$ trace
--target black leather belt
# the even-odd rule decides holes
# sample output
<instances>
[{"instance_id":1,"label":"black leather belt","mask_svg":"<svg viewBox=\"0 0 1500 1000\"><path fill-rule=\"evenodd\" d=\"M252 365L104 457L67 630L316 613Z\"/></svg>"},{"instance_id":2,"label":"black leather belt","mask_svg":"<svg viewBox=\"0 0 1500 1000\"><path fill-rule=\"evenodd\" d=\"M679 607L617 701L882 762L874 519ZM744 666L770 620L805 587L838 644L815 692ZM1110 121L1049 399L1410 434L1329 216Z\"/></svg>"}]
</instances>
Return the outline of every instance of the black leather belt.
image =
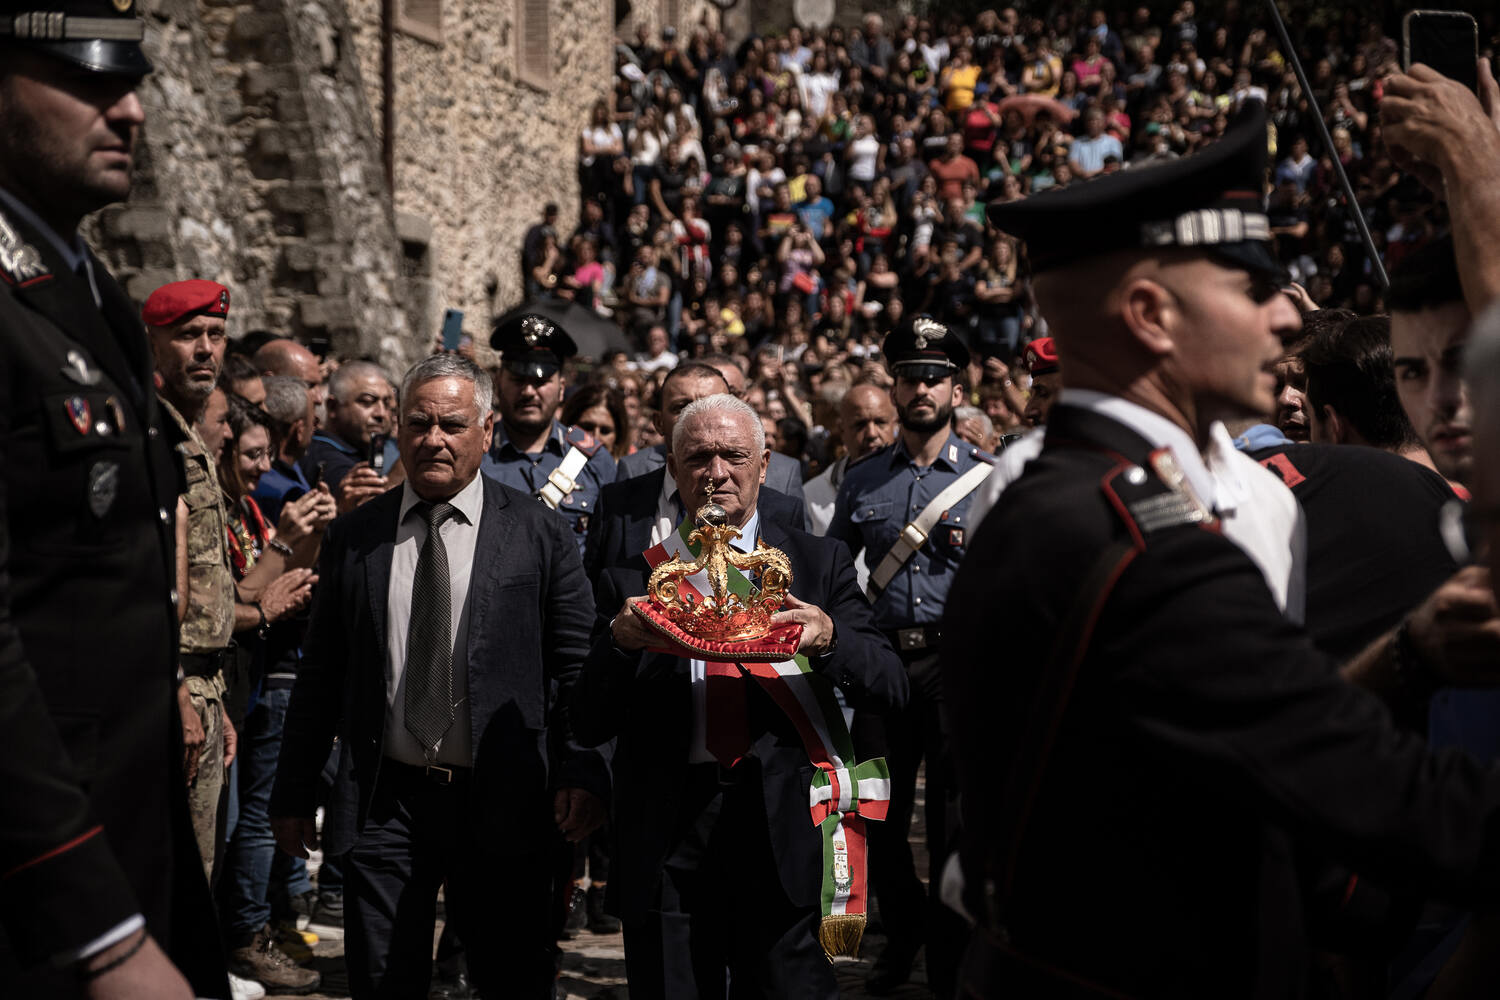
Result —
<instances>
[{"instance_id":1,"label":"black leather belt","mask_svg":"<svg viewBox=\"0 0 1500 1000\"><path fill-rule=\"evenodd\" d=\"M394 775L422 781L439 786L449 786L466 780L472 775L472 768L438 763L416 766L386 756L381 766Z\"/></svg>"},{"instance_id":2,"label":"black leather belt","mask_svg":"<svg viewBox=\"0 0 1500 1000\"><path fill-rule=\"evenodd\" d=\"M913 653L937 648L941 638L940 626L927 625L900 629L883 630L898 653Z\"/></svg>"},{"instance_id":3,"label":"black leather belt","mask_svg":"<svg viewBox=\"0 0 1500 1000\"><path fill-rule=\"evenodd\" d=\"M199 677L212 676L220 671L228 663L233 647L231 647L206 653L179 652L179 663L184 677Z\"/></svg>"}]
</instances>

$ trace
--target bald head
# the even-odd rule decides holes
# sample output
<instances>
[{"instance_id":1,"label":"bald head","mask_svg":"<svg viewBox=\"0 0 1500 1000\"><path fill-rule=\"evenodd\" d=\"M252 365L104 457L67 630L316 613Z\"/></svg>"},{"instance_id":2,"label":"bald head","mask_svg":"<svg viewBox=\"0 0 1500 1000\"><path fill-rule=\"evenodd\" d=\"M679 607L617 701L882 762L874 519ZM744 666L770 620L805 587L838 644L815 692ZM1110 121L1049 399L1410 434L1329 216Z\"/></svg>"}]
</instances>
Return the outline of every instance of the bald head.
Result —
<instances>
[{"instance_id":1,"label":"bald head","mask_svg":"<svg viewBox=\"0 0 1500 1000\"><path fill-rule=\"evenodd\" d=\"M845 394L840 404L840 430L843 444L851 462L856 461L891 443L894 437L897 414L888 390L873 385L861 384L853 387Z\"/></svg>"},{"instance_id":2,"label":"bald head","mask_svg":"<svg viewBox=\"0 0 1500 1000\"><path fill-rule=\"evenodd\" d=\"M326 424L326 396L322 368L317 357L305 347L288 338L278 338L263 345L253 356L252 363L264 376L286 376L298 378L307 384L309 398L313 402L316 426L320 428Z\"/></svg>"},{"instance_id":3,"label":"bald head","mask_svg":"<svg viewBox=\"0 0 1500 1000\"><path fill-rule=\"evenodd\" d=\"M268 342L255 353L252 362L263 375L276 375L297 377L311 385L321 385L323 381L321 367L316 356L305 347L288 338L280 338Z\"/></svg>"}]
</instances>

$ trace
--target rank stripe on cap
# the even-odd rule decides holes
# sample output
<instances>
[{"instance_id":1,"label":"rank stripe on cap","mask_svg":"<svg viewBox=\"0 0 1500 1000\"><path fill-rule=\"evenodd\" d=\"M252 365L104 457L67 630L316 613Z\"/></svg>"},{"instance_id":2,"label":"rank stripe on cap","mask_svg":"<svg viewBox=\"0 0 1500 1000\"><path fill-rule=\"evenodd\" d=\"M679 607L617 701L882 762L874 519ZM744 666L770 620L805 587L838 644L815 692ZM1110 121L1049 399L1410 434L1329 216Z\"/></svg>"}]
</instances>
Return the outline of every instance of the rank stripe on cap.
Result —
<instances>
[{"instance_id":1,"label":"rank stripe on cap","mask_svg":"<svg viewBox=\"0 0 1500 1000\"><path fill-rule=\"evenodd\" d=\"M104 18L68 15L57 11L33 11L16 14L8 18L0 17L0 37L8 36L22 40L45 41L89 40L140 42L145 38L145 22L134 18ZM123 13L128 12L131 5L127 4L122 10L116 2L115 7Z\"/></svg>"}]
</instances>

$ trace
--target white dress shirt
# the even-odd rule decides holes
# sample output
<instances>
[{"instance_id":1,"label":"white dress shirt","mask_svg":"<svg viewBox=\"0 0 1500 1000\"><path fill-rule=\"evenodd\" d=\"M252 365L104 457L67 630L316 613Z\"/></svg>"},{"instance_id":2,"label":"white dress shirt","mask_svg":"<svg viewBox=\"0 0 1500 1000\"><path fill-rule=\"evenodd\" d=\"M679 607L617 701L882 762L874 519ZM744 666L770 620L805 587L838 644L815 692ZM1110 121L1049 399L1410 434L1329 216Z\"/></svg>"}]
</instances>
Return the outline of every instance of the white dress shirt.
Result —
<instances>
[{"instance_id":1,"label":"white dress shirt","mask_svg":"<svg viewBox=\"0 0 1500 1000\"><path fill-rule=\"evenodd\" d=\"M467 638L470 616L468 596L479 526L484 506L483 478L477 474L471 482L449 501L457 510L441 524L440 535L446 547L450 581L450 635L452 643L454 722L437 748L437 761L449 765L472 766L472 739L467 686ZM387 598L387 634L385 755L396 760L418 766L427 763L422 747L404 725L405 673L412 598L412 584L422 546L426 544L428 527L426 521L412 509L422 501L408 482L403 486Z\"/></svg>"},{"instance_id":2,"label":"white dress shirt","mask_svg":"<svg viewBox=\"0 0 1500 1000\"><path fill-rule=\"evenodd\" d=\"M1281 480L1235 448L1223 424L1216 421L1210 426L1208 447L1202 453L1187 432L1165 417L1125 399L1091 390L1065 387L1057 403L1093 411L1128 426L1156 448L1170 448L1194 494L1221 519L1223 534L1241 547L1259 567L1276 602L1288 619L1301 624L1305 608L1305 523L1300 505Z\"/></svg>"}]
</instances>

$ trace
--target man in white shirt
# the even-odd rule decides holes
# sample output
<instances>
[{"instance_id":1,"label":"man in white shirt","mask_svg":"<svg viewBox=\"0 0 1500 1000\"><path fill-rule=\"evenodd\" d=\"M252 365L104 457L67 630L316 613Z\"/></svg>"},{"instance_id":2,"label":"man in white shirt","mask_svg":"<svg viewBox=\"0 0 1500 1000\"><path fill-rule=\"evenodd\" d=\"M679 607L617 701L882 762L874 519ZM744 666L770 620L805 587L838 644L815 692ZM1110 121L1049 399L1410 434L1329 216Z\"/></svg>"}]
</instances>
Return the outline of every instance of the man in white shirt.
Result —
<instances>
[{"instance_id":1,"label":"man in white shirt","mask_svg":"<svg viewBox=\"0 0 1500 1000\"><path fill-rule=\"evenodd\" d=\"M344 746L322 833L326 853L341 856L345 874L346 956L353 998L427 995L436 897L446 881L446 917L466 944L472 981L487 994L550 999L554 977L550 906L556 833L576 842L602 822L609 781L602 756L572 742L567 716L572 685L587 647L594 606L573 533L564 520L528 495L479 473L494 424L491 380L477 365L456 355L435 355L415 365L402 382L399 444L407 481L336 522L324 542L319 592L287 714L270 814L279 847L299 857L319 844L313 821L321 772L336 734Z\"/></svg>"}]
</instances>

